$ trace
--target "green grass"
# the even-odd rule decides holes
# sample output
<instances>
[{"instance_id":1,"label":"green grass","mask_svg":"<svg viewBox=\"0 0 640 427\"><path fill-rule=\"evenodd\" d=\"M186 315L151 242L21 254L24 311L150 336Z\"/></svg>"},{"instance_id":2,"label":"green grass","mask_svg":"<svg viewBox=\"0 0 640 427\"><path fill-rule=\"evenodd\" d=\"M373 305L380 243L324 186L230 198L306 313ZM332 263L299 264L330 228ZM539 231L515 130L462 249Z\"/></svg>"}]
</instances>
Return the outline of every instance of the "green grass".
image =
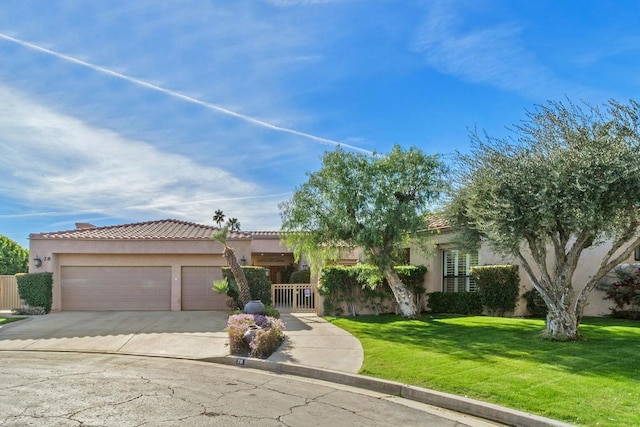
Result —
<instances>
[{"instance_id":1,"label":"green grass","mask_svg":"<svg viewBox=\"0 0 640 427\"><path fill-rule=\"evenodd\" d=\"M19 317L6 318L0 317L0 325L1 325L17 321L22 320L25 318Z\"/></svg>"},{"instance_id":2,"label":"green grass","mask_svg":"<svg viewBox=\"0 0 640 427\"><path fill-rule=\"evenodd\" d=\"M350 332L360 340L364 349L364 361L361 374L400 382L465 396L575 424L593 426L640 425L640 323L616 319L585 318L579 328L583 340L576 342L553 342L541 339L544 320L512 318L424 316L417 320L405 320L395 315L328 319L334 324Z\"/></svg>"}]
</instances>

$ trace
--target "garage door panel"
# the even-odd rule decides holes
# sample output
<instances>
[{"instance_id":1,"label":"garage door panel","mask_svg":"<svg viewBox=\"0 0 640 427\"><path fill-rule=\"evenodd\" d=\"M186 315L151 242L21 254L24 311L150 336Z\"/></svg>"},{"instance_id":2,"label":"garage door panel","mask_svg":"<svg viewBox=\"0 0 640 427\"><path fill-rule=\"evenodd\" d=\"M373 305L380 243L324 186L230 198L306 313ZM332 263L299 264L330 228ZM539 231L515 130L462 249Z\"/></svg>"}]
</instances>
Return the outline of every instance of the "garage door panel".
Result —
<instances>
[{"instance_id":1,"label":"garage door panel","mask_svg":"<svg viewBox=\"0 0 640 427\"><path fill-rule=\"evenodd\" d=\"M87 267L65 266L61 268L62 309L67 311L86 310L96 311L119 310L171 310L171 267Z\"/></svg>"},{"instance_id":2,"label":"garage door panel","mask_svg":"<svg viewBox=\"0 0 640 427\"><path fill-rule=\"evenodd\" d=\"M189 266L182 267L181 310L227 310L226 301L226 296L213 292L212 287L213 281L223 279L221 267L204 267L200 266L194 267Z\"/></svg>"}]
</instances>

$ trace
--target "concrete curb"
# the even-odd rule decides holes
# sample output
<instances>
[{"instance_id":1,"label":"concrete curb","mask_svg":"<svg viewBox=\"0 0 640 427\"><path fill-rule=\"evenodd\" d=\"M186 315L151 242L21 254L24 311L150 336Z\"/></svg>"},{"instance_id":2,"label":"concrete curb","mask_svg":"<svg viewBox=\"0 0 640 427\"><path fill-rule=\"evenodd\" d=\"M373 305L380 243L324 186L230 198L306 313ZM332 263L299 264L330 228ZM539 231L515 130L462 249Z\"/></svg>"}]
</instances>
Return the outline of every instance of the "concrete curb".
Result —
<instances>
[{"instance_id":1,"label":"concrete curb","mask_svg":"<svg viewBox=\"0 0 640 427\"><path fill-rule=\"evenodd\" d=\"M356 387L432 405L465 414L512 426L535 427L570 427L573 425L512 409L459 396L391 381L342 372L309 367L288 363L271 362L267 360L230 356L209 358L199 359L200 361L257 369L279 373L299 376Z\"/></svg>"}]
</instances>

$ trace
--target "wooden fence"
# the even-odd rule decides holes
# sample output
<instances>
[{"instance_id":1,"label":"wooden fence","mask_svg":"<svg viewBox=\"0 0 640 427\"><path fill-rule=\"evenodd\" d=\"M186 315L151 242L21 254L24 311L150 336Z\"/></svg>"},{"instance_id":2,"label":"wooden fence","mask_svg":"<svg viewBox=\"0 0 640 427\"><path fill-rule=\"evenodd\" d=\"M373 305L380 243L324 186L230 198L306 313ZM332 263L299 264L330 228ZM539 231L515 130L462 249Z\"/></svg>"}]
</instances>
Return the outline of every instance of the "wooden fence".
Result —
<instances>
[{"instance_id":1,"label":"wooden fence","mask_svg":"<svg viewBox=\"0 0 640 427\"><path fill-rule=\"evenodd\" d=\"M11 310L15 308L20 308L24 307L24 303L19 297L16 277L12 275L0 275L0 310Z\"/></svg>"},{"instance_id":2,"label":"wooden fence","mask_svg":"<svg viewBox=\"0 0 640 427\"><path fill-rule=\"evenodd\" d=\"M273 306L282 312L303 313L318 313L318 290L316 284L272 284L271 290L272 294L272 302Z\"/></svg>"}]
</instances>

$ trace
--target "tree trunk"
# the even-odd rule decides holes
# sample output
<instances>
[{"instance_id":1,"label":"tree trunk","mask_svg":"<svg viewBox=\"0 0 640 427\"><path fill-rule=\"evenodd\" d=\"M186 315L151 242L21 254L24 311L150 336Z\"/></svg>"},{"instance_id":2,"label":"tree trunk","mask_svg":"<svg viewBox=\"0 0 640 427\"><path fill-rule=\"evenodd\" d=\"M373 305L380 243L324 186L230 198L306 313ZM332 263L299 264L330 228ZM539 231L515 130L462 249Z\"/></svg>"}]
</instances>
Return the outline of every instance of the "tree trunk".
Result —
<instances>
[{"instance_id":1,"label":"tree trunk","mask_svg":"<svg viewBox=\"0 0 640 427\"><path fill-rule=\"evenodd\" d=\"M238 299L243 308L251 299L251 296L249 286L243 271L237 260L233 249L229 247L225 243L223 254L238 286L239 294Z\"/></svg>"},{"instance_id":2,"label":"tree trunk","mask_svg":"<svg viewBox=\"0 0 640 427\"><path fill-rule=\"evenodd\" d=\"M548 312L546 320L546 328L545 333L546 337L554 340L569 341L574 341L579 339L578 326L579 325L578 320L574 312L568 307L566 307L562 304L553 304L548 306Z\"/></svg>"},{"instance_id":3,"label":"tree trunk","mask_svg":"<svg viewBox=\"0 0 640 427\"><path fill-rule=\"evenodd\" d=\"M415 300L411 292L402 282L393 267L388 267L384 269L384 275L392 291L401 313L404 318L415 318L419 315Z\"/></svg>"}]
</instances>

